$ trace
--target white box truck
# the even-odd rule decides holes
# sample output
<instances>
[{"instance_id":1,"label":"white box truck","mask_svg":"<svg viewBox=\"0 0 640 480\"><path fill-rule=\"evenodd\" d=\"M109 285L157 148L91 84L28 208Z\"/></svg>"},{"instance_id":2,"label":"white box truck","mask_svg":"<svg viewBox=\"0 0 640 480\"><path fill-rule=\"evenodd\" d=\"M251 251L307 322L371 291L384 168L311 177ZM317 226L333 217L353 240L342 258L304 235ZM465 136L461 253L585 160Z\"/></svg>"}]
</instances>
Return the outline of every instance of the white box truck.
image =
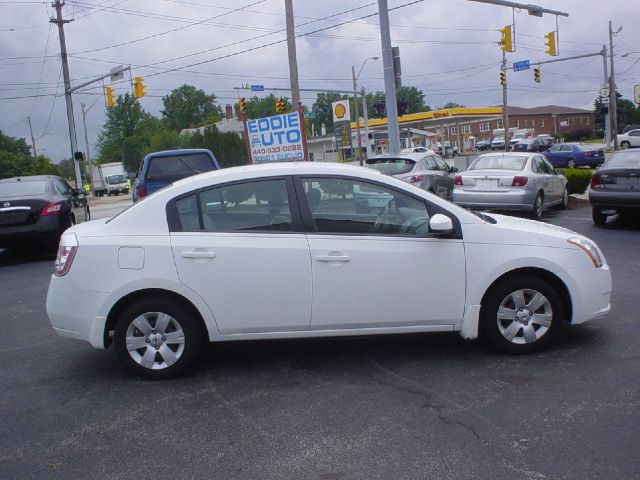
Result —
<instances>
[{"instance_id":1,"label":"white box truck","mask_svg":"<svg viewBox=\"0 0 640 480\"><path fill-rule=\"evenodd\" d=\"M92 181L93 191L95 196L126 194L129 192L129 184L127 180L127 176L122 162L115 162L104 164L92 166Z\"/></svg>"}]
</instances>

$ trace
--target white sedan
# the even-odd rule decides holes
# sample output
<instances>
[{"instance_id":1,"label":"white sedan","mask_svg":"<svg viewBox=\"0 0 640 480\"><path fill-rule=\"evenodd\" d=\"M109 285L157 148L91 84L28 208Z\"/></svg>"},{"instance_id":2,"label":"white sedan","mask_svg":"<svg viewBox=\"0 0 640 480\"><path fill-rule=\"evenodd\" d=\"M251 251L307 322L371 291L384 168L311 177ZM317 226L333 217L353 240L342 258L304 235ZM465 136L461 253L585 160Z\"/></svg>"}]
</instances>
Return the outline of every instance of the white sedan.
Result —
<instances>
[{"instance_id":1,"label":"white sedan","mask_svg":"<svg viewBox=\"0 0 640 480\"><path fill-rule=\"evenodd\" d=\"M482 338L506 353L530 353L546 347L564 319L574 325L605 315L610 310L611 274L600 248L588 238L565 229L523 219L474 214L425 191L369 169L322 163L286 163L225 169L190 177L154 194L112 218L73 226L63 235L47 298L47 313L55 330L61 335L87 341L100 350L113 344L121 361L133 371L150 378L167 378L183 371L196 360L204 342L256 339L457 331L466 339Z\"/></svg>"},{"instance_id":2,"label":"white sedan","mask_svg":"<svg viewBox=\"0 0 640 480\"><path fill-rule=\"evenodd\" d=\"M620 147L624 149L632 147L640 147L640 128L635 130L631 130L625 133L617 135L617 140Z\"/></svg>"}]
</instances>

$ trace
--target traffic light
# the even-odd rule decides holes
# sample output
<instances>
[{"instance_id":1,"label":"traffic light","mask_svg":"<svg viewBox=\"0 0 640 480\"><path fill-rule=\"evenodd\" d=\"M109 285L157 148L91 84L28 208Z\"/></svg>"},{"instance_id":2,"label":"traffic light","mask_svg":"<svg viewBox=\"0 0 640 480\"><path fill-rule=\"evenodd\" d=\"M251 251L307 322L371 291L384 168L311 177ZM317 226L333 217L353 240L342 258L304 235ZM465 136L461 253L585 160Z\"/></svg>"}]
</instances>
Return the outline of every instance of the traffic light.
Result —
<instances>
[{"instance_id":1,"label":"traffic light","mask_svg":"<svg viewBox=\"0 0 640 480\"><path fill-rule=\"evenodd\" d=\"M407 115L409 106L408 102L401 101L397 101L397 112L399 116Z\"/></svg>"},{"instance_id":2,"label":"traffic light","mask_svg":"<svg viewBox=\"0 0 640 480\"><path fill-rule=\"evenodd\" d=\"M114 93L114 88L112 87L105 87L106 105L110 108L114 106L115 104Z\"/></svg>"},{"instance_id":3,"label":"traffic light","mask_svg":"<svg viewBox=\"0 0 640 480\"><path fill-rule=\"evenodd\" d=\"M507 85L507 81L506 70L502 69L500 72L500 82L503 87L506 87Z\"/></svg>"},{"instance_id":4,"label":"traffic light","mask_svg":"<svg viewBox=\"0 0 640 480\"><path fill-rule=\"evenodd\" d=\"M243 113L246 111L246 101L244 97L243 97L239 99L239 111Z\"/></svg>"},{"instance_id":5,"label":"traffic light","mask_svg":"<svg viewBox=\"0 0 640 480\"><path fill-rule=\"evenodd\" d=\"M506 52L514 52L513 46L512 29L512 25L508 25L503 28L499 30L502 34L500 43L501 45L501 49Z\"/></svg>"},{"instance_id":6,"label":"traffic light","mask_svg":"<svg viewBox=\"0 0 640 480\"><path fill-rule=\"evenodd\" d=\"M377 102L373 104L373 111L374 115L373 116L378 118L382 118L386 116L386 103L384 102Z\"/></svg>"},{"instance_id":7,"label":"traffic light","mask_svg":"<svg viewBox=\"0 0 640 480\"><path fill-rule=\"evenodd\" d=\"M275 105L275 109L276 113L284 113L286 109L285 101L281 98L277 98L276 101Z\"/></svg>"},{"instance_id":8,"label":"traffic light","mask_svg":"<svg viewBox=\"0 0 640 480\"><path fill-rule=\"evenodd\" d=\"M541 82L541 78L540 67L538 66L536 67L534 67L534 80L536 83L540 83Z\"/></svg>"},{"instance_id":9,"label":"traffic light","mask_svg":"<svg viewBox=\"0 0 640 480\"><path fill-rule=\"evenodd\" d=\"M145 80L141 77L135 77L133 82L134 96L136 98L140 98L146 95L147 93L146 89L146 85L142 82Z\"/></svg>"},{"instance_id":10,"label":"traffic light","mask_svg":"<svg viewBox=\"0 0 640 480\"><path fill-rule=\"evenodd\" d=\"M394 81L396 90L398 90L402 87L401 74L401 65L399 47L392 47L392 58L394 77Z\"/></svg>"},{"instance_id":11,"label":"traffic light","mask_svg":"<svg viewBox=\"0 0 640 480\"><path fill-rule=\"evenodd\" d=\"M544 53L551 55L552 56L556 56L558 55L557 51L556 40L556 33L553 31L544 35L544 37L548 40L544 43L547 48Z\"/></svg>"}]
</instances>

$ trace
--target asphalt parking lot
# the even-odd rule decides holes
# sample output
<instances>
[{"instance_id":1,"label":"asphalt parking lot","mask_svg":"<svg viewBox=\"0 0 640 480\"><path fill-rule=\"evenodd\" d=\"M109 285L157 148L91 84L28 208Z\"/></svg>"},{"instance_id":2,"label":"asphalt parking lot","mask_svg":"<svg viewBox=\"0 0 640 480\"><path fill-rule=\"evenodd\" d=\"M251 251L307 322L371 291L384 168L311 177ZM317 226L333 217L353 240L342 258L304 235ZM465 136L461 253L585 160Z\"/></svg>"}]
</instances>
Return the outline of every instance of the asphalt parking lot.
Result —
<instances>
[{"instance_id":1,"label":"asphalt parking lot","mask_svg":"<svg viewBox=\"0 0 640 480\"><path fill-rule=\"evenodd\" d=\"M455 334L229 343L209 347L193 374L166 382L146 381L125 373L112 350L99 351L82 342L57 337L45 316L45 295L54 260L46 255L0 253L0 308L3 328L0 334L0 479L259 478L316 479L640 479L640 435L640 330L638 323L640 248L640 221L612 221L604 230L592 226L589 207L577 203L570 210L549 213L544 220L588 235L600 244L612 269L614 281L612 310L608 318L564 330L549 351L531 356L511 357L492 353L476 342L466 342Z\"/></svg>"}]
</instances>

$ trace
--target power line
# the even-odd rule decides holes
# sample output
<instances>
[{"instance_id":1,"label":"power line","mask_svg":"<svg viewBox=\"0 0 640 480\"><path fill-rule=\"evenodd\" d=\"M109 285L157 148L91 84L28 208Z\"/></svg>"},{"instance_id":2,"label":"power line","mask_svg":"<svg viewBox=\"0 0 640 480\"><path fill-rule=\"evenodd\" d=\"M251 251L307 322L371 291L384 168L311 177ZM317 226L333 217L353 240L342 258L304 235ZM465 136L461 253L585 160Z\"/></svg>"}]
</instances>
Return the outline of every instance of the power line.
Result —
<instances>
[{"instance_id":1,"label":"power line","mask_svg":"<svg viewBox=\"0 0 640 480\"><path fill-rule=\"evenodd\" d=\"M48 117L47 121L43 130L43 132L41 136L44 136L49 126L51 120L55 105L57 97L58 97L58 90L61 82L62 72L62 65L60 68L57 84L56 87L56 92L53 98L51 108Z\"/></svg>"},{"instance_id":2,"label":"power line","mask_svg":"<svg viewBox=\"0 0 640 480\"><path fill-rule=\"evenodd\" d=\"M42 81L45 68L45 60L47 56L52 29L53 24L50 25L47 36L41 67L39 79L39 83ZM30 117L35 107L38 98L34 98L29 114ZM39 93L40 90L36 90L36 93Z\"/></svg>"}]
</instances>

